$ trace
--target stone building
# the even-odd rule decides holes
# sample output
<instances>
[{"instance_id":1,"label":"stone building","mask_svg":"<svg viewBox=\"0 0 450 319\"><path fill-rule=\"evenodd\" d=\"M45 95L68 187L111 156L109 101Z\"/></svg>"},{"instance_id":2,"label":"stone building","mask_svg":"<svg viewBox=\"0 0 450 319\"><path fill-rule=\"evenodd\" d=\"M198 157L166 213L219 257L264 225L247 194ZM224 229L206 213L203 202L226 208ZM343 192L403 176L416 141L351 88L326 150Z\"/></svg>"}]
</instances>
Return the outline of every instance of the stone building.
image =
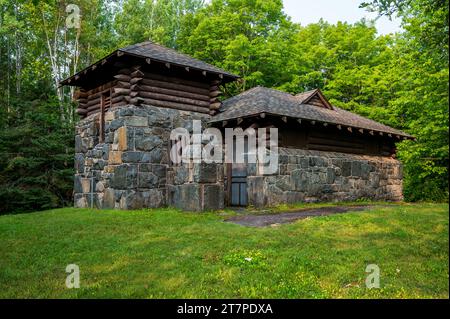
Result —
<instances>
[{"instance_id":1,"label":"stone building","mask_svg":"<svg viewBox=\"0 0 450 319\"><path fill-rule=\"evenodd\" d=\"M395 143L403 139L413 139L408 134L331 105L318 89L294 95L258 86L221 102L221 87L239 78L219 68L151 42L145 42L116 50L108 56L60 83L78 87L73 96L78 104L77 112L82 118L76 126L75 155L74 202L76 207L135 209L145 207L172 206L192 211L220 209L228 205L244 206L252 205L257 207L296 202L356 200L362 198L393 201L402 200L402 165L395 157ZM201 122L201 128L216 128L223 133L228 128L278 129L278 161L276 173L262 174L256 163L173 163L170 156L174 141L170 140L171 130L181 127L192 133L194 120Z\"/></svg>"}]
</instances>

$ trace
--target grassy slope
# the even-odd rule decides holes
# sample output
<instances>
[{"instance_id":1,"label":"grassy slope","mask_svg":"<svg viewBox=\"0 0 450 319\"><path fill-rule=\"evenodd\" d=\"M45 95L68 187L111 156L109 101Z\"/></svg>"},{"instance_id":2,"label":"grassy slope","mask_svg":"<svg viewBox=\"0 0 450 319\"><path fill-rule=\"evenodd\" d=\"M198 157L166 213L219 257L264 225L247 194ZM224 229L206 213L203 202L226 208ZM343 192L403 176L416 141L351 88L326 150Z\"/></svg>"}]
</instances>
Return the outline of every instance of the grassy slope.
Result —
<instances>
[{"instance_id":1,"label":"grassy slope","mask_svg":"<svg viewBox=\"0 0 450 319\"><path fill-rule=\"evenodd\" d=\"M448 298L448 206L432 204L405 205L382 207L368 211L308 219L277 227L251 228L222 222L223 214L211 213L198 214L184 213L169 209L130 211L94 211L68 208L29 214L0 216L0 297L40 297L44 298L105 297L171 298L176 297L236 298L245 297L303 298L442 297ZM365 266L371 263L379 265L381 272L381 289L366 290L364 283L366 275ZM71 263L80 265L81 289L65 289L65 266ZM245 261L244 257L253 257L252 262Z\"/></svg>"}]
</instances>

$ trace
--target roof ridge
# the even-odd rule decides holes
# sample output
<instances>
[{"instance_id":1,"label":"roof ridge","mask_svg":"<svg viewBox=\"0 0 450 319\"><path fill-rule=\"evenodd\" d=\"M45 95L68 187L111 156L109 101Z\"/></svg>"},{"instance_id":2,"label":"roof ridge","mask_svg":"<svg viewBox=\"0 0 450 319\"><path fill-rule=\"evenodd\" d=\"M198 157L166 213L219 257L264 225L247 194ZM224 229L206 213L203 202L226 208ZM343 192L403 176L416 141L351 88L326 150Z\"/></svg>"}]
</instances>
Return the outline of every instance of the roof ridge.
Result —
<instances>
[{"instance_id":1,"label":"roof ridge","mask_svg":"<svg viewBox=\"0 0 450 319\"><path fill-rule=\"evenodd\" d=\"M294 96L298 96L298 95L310 93L316 92L320 89L318 88L314 88L316 89L312 89L307 91L300 92L295 94Z\"/></svg>"}]
</instances>

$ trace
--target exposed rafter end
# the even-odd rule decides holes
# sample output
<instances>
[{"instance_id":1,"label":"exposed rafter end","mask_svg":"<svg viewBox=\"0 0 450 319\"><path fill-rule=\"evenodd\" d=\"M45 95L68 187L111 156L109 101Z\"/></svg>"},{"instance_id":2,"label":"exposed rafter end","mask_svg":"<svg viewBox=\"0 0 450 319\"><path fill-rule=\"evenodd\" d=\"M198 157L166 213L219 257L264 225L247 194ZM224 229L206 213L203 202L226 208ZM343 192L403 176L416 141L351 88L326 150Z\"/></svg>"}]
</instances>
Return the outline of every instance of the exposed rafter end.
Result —
<instances>
[{"instance_id":1,"label":"exposed rafter end","mask_svg":"<svg viewBox=\"0 0 450 319\"><path fill-rule=\"evenodd\" d=\"M151 64L151 59L149 58L147 58L145 59L147 64Z\"/></svg>"},{"instance_id":2,"label":"exposed rafter end","mask_svg":"<svg viewBox=\"0 0 450 319\"><path fill-rule=\"evenodd\" d=\"M388 133L388 136L391 137L392 137L392 134Z\"/></svg>"},{"instance_id":3,"label":"exposed rafter end","mask_svg":"<svg viewBox=\"0 0 450 319\"><path fill-rule=\"evenodd\" d=\"M207 74L207 72L206 71L202 71L203 76L206 76Z\"/></svg>"},{"instance_id":4,"label":"exposed rafter end","mask_svg":"<svg viewBox=\"0 0 450 319\"><path fill-rule=\"evenodd\" d=\"M369 132L370 135L374 135L374 133L372 130L370 131Z\"/></svg>"},{"instance_id":5,"label":"exposed rafter end","mask_svg":"<svg viewBox=\"0 0 450 319\"><path fill-rule=\"evenodd\" d=\"M337 130L341 130L342 128L342 126L340 125L335 126L339 129Z\"/></svg>"},{"instance_id":6,"label":"exposed rafter end","mask_svg":"<svg viewBox=\"0 0 450 319\"><path fill-rule=\"evenodd\" d=\"M329 126L328 125L328 123L324 122L323 125L325 127Z\"/></svg>"},{"instance_id":7,"label":"exposed rafter end","mask_svg":"<svg viewBox=\"0 0 450 319\"><path fill-rule=\"evenodd\" d=\"M265 118L266 116L266 114L265 113L261 113L260 116L261 118Z\"/></svg>"},{"instance_id":8,"label":"exposed rafter end","mask_svg":"<svg viewBox=\"0 0 450 319\"><path fill-rule=\"evenodd\" d=\"M362 128L358 130L362 135L364 132L364 130Z\"/></svg>"},{"instance_id":9,"label":"exposed rafter end","mask_svg":"<svg viewBox=\"0 0 450 319\"><path fill-rule=\"evenodd\" d=\"M382 136L384 135L383 132L379 132L379 135Z\"/></svg>"},{"instance_id":10,"label":"exposed rafter end","mask_svg":"<svg viewBox=\"0 0 450 319\"><path fill-rule=\"evenodd\" d=\"M302 122L302 120L301 119L297 119L297 121L300 125Z\"/></svg>"},{"instance_id":11,"label":"exposed rafter end","mask_svg":"<svg viewBox=\"0 0 450 319\"><path fill-rule=\"evenodd\" d=\"M309 122L313 125L315 125L316 121L311 121Z\"/></svg>"},{"instance_id":12,"label":"exposed rafter end","mask_svg":"<svg viewBox=\"0 0 450 319\"><path fill-rule=\"evenodd\" d=\"M225 127L228 123L228 121L223 121L222 123L222 127Z\"/></svg>"},{"instance_id":13,"label":"exposed rafter end","mask_svg":"<svg viewBox=\"0 0 450 319\"><path fill-rule=\"evenodd\" d=\"M107 63L107 59L103 59L101 63L103 65Z\"/></svg>"},{"instance_id":14,"label":"exposed rafter end","mask_svg":"<svg viewBox=\"0 0 450 319\"><path fill-rule=\"evenodd\" d=\"M185 67L186 72L190 72L190 68L189 67Z\"/></svg>"},{"instance_id":15,"label":"exposed rafter end","mask_svg":"<svg viewBox=\"0 0 450 319\"><path fill-rule=\"evenodd\" d=\"M97 67L97 65L94 65L90 68L93 70L95 70Z\"/></svg>"},{"instance_id":16,"label":"exposed rafter end","mask_svg":"<svg viewBox=\"0 0 450 319\"><path fill-rule=\"evenodd\" d=\"M284 116L281 118L283 122L287 123L287 118L288 117Z\"/></svg>"},{"instance_id":17,"label":"exposed rafter end","mask_svg":"<svg viewBox=\"0 0 450 319\"><path fill-rule=\"evenodd\" d=\"M240 125L243 121L243 119L242 118L238 118L237 121L237 125Z\"/></svg>"},{"instance_id":18,"label":"exposed rafter end","mask_svg":"<svg viewBox=\"0 0 450 319\"><path fill-rule=\"evenodd\" d=\"M347 127L347 130L350 132L352 132L352 127Z\"/></svg>"},{"instance_id":19,"label":"exposed rafter end","mask_svg":"<svg viewBox=\"0 0 450 319\"><path fill-rule=\"evenodd\" d=\"M219 74L219 78L222 79L223 79L223 74Z\"/></svg>"},{"instance_id":20,"label":"exposed rafter end","mask_svg":"<svg viewBox=\"0 0 450 319\"><path fill-rule=\"evenodd\" d=\"M165 62L165 65L169 70L171 66L171 64L167 62L166 64Z\"/></svg>"},{"instance_id":21,"label":"exposed rafter end","mask_svg":"<svg viewBox=\"0 0 450 319\"><path fill-rule=\"evenodd\" d=\"M119 57L124 55L124 52L120 51L117 51L117 56Z\"/></svg>"}]
</instances>

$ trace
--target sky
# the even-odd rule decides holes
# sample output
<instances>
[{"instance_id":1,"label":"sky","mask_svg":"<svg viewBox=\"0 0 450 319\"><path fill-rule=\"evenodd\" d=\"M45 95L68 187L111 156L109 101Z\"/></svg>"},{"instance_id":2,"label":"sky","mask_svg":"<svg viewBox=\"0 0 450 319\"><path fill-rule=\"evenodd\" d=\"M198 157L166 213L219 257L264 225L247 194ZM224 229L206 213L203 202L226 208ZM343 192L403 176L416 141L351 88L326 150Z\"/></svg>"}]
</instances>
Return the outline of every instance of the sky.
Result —
<instances>
[{"instance_id":1,"label":"sky","mask_svg":"<svg viewBox=\"0 0 450 319\"><path fill-rule=\"evenodd\" d=\"M357 22L364 17L368 19L375 19L378 14L368 12L364 9L360 9L359 5L363 0L283 0L284 6L284 12L292 18L292 21L299 23L304 26L310 23L314 23L318 22L320 18L334 24L339 21L345 21L351 23ZM382 17L377 20L375 25L379 34L384 34L393 33L401 30L400 23L400 19L394 19L391 21L386 17Z\"/></svg>"}]
</instances>

